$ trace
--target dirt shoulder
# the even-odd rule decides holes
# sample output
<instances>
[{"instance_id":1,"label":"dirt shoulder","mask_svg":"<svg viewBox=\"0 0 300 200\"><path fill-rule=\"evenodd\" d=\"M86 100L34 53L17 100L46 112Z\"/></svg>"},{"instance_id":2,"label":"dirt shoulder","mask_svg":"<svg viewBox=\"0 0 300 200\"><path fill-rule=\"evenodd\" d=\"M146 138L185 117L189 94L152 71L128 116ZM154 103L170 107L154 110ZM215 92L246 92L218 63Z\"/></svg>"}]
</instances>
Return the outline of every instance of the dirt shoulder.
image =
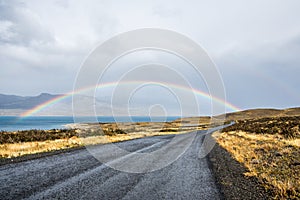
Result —
<instances>
[{"instance_id":1,"label":"dirt shoulder","mask_svg":"<svg viewBox=\"0 0 300 200\"><path fill-rule=\"evenodd\" d=\"M264 195L258 198L279 199L300 199L300 187L299 183L300 177L300 116L289 117L272 117L242 120L237 120L235 124L222 130L222 132L216 132L212 135L216 140L218 144L210 155L210 159L219 184L227 199L236 199L236 194L240 200L241 195L247 194L244 199L252 199L252 194L256 192L259 195Z\"/></svg>"},{"instance_id":2,"label":"dirt shoulder","mask_svg":"<svg viewBox=\"0 0 300 200\"><path fill-rule=\"evenodd\" d=\"M272 199L272 194L265 191L264 187L261 185L256 177L248 177L244 176L244 173L248 172L246 168L243 165L232 158L229 152L222 148L217 143L208 156L208 159L217 184L224 199L240 199L247 200L268 199Z\"/></svg>"}]
</instances>

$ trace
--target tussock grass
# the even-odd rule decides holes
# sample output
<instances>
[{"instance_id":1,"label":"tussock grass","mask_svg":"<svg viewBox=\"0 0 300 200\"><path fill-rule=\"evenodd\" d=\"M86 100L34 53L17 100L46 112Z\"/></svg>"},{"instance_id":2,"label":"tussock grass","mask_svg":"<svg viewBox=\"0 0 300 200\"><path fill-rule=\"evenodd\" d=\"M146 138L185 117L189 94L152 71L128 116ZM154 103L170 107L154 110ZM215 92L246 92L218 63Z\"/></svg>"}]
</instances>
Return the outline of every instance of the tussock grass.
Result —
<instances>
[{"instance_id":1,"label":"tussock grass","mask_svg":"<svg viewBox=\"0 0 300 200\"><path fill-rule=\"evenodd\" d=\"M59 139L71 138L77 135L76 131L72 129L53 129L51 130L28 130L11 132L3 131L0 132L0 144L11 143L29 142L38 141L54 140Z\"/></svg>"},{"instance_id":2,"label":"tussock grass","mask_svg":"<svg viewBox=\"0 0 300 200\"><path fill-rule=\"evenodd\" d=\"M224 132L239 130L244 131L249 133L264 134L277 134L281 135L285 138L300 138L300 116L295 116L291 117L276 117L260 118L244 120L237 120L235 125L223 129L223 133Z\"/></svg>"},{"instance_id":3,"label":"tussock grass","mask_svg":"<svg viewBox=\"0 0 300 200\"><path fill-rule=\"evenodd\" d=\"M274 193L274 199L300 199L300 144L299 129L298 129L300 122L298 117L277 117L275 118L270 118L247 120L237 121L237 123L231 127L224 129L222 133L215 133L214 136L219 144L229 152L230 152L234 159L244 164L249 171L244 176L256 176L261 183L266 189Z\"/></svg>"},{"instance_id":4,"label":"tussock grass","mask_svg":"<svg viewBox=\"0 0 300 200\"><path fill-rule=\"evenodd\" d=\"M41 141L29 142L13 143L1 144L0 147L0 158L9 158L21 156L29 154L33 154L42 152L46 152L50 151L63 149L81 146L82 143L81 143L80 139L76 137L72 137L72 138L61 139L51 140Z\"/></svg>"}]
</instances>

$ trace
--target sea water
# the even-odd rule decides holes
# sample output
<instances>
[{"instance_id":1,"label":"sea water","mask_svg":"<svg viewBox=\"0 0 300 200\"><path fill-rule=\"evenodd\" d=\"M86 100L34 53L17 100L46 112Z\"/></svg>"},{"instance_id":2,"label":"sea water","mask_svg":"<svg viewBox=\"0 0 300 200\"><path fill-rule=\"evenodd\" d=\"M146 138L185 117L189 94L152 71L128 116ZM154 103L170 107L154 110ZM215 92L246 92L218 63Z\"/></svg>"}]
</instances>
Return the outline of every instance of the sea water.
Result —
<instances>
[{"instance_id":1,"label":"sea water","mask_svg":"<svg viewBox=\"0 0 300 200\"><path fill-rule=\"evenodd\" d=\"M73 123L96 122L154 122L165 122L174 120L180 117L176 116L160 117L156 116L154 117L144 116L129 116L131 117L123 116L119 116L115 117L111 116L100 116L96 118L94 117L78 117L74 118L71 116L32 116L28 117L8 116L0 116L0 130L9 131L23 130L38 129L42 130L57 129L61 129L65 128L64 125Z\"/></svg>"}]
</instances>

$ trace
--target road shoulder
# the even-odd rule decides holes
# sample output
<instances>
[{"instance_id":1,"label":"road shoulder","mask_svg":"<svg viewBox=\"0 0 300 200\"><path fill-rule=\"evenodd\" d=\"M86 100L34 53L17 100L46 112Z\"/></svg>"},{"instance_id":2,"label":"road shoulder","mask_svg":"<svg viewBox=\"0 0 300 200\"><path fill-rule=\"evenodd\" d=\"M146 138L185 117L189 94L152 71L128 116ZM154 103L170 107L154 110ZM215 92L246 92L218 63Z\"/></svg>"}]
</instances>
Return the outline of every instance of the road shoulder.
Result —
<instances>
[{"instance_id":1,"label":"road shoulder","mask_svg":"<svg viewBox=\"0 0 300 200\"><path fill-rule=\"evenodd\" d=\"M208 156L209 163L212 171L215 177L216 182L224 199L241 199L248 200L265 199L272 199L271 194L266 192L264 188L258 182L257 178L253 177L248 177L244 176L244 173L247 172L246 168L238 162L232 158L230 154L224 149L217 144L216 144Z\"/></svg>"}]
</instances>

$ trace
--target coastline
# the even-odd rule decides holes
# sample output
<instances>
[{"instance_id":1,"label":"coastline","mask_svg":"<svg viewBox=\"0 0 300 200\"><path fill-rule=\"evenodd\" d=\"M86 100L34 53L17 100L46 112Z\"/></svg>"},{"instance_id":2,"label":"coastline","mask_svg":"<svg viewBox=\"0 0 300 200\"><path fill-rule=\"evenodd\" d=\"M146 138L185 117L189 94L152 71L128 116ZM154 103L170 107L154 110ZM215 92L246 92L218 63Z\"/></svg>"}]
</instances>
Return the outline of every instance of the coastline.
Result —
<instances>
[{"instance_id":1,"label":"coastline","mask_svg":"<svg viewBox=\"0 0 300 200\"><path fill-rule=\"evenodd\" d=\"M222 194L224 199L277 199L283 197L298 197L299 186L296 181L299 174L299 143L299 126L300 108L292 108L294 109L276 110L251 110L227 114L227 120L234 121L234 125L226 128L211 136L218 141L215 146L209 154L207 158L210 164L210 169L215 176L215 180ZM70 124L65 126L72 128L77 131L76 138L62 138L80 141L79 135L86 141L82 143L76 143L76 147L69 146L68 149L51 149L51 152L41 153L34 155L21 156L18 158L6 158L0 161L0 165L3 163L19 162L45 156L52 155L84 148L84 145L94 145L98 143L109 142L117 142L136 139L142 137L149 137L157 135L178 134L196 130L204 130L214 125L209 123L209 119L205 117L192 117L175 120L171 122L159 122L113 123L96 123ZM273 181L274 175L278 175L280 185L284 180L291 185L291 188L281 188ZM18 141L17 144L22 145ZM256 168L262 166L264 168ZM280 169L288 169L283 171Z\"/></svg>"},{"instance_id":2,"label":"coastline","mask_svg":"<svg viewBox=\"0 0 300 200\"><path fill-rule=\"evenodd\" d=\"M204 126L185 126L180 122L175 121L171 122L139 122L131 123L133 122L113 123L86 123L68 124L66 129L36 130L12 131L13 132L6 131L2 131L0 137L0 157L5 158L10 158L19 157L28 154L32 154L44 152L48 152L58 150L89 145L112 143L117 142L158 135L181 134L191 131L198 130L203 130Z\"/></svg>"}]
</instances>

